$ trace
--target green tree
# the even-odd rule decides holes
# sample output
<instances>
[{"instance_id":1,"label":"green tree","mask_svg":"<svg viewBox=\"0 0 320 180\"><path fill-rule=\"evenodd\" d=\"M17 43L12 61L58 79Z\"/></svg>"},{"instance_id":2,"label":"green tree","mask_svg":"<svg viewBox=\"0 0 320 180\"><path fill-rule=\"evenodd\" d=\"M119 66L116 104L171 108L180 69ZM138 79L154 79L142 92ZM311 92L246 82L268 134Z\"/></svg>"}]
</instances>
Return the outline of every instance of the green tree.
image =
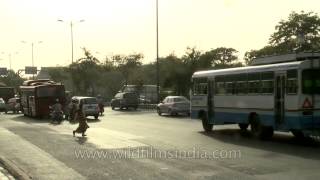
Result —
<instances>
[{"instance_id":1,"label":"green tree","mask_svg":"<svg viewBox=\"0 0 320 180\"><path fill-rule=\"evenodd\" d=\"M215 49L214 49L206 53L209 55L211 55L212 61L212 65L216 68L220 69L221 68L227 68L233 65L238 60L238 56L236 54L239 52L233 48L220 47Z\"/></svg>"},{"instance_id":2,"label":"green tree","mask_svg":"<svg viewBox=\"0 0 320 180\"><path fill-rule=\"evenodd\" d=\"M92 55L87 49L83 48L85 56L85 57L79 59L74 63L69 66L69 72L71 73L71 77L76 91L81 94L94 96L96 87L100 79L101 71L101 67L98 59L92 56Z\"/></svg>"},{"instance_id":3,"label":"green tree","mask_svg":"<svg viewBox=\"0 0 320 180\"><path fill-rule=\"evenodd\" d=\"M253 59L264 56L272 55L276 55L288 53L292 52L315 51L320 51L320 18L316 13L312 12L305 13L304 11L299 12L301 13L292 12L289 16L287 20L281 20L275 27L275 32L270 36L268 45L258 50L251 50L246 52L244 58L247 65L250 65Z\"/></svg>"},{"instance_id":4,"label":"green tree","mask_svg":"<svg viewBox=\"0 0 320 180\"><path fill-rule=\"evenodd\" d=\"M275 27L276 31L271 36L268 43L274 47L282 47L283 51L287 52L288 51L312 51L319 50L320 34L320 20L319 16L315 13L311 12L306 13L303 11L300 13L293 12L289 15L288 20L284 20L280 21L278 25Z\"/></svg>"},{"instance_id":5,"label":"green tree","mask_svg":"<svg viewBox=\"0 0 320 180\"><path fill-rule=\"evenodd\" d=\"M137 70L137 68L141 67L142 63L142 59L144 58L143 54L139 53L137 54L133 54L125 56L123 55L116 55L112 57L112 60L116 66L119 71L123 74L125 83L123 84L127 85L129 80L129 77L133 71Z\"/></svg>"},{"instance_id":6,"label":"green tree","mask_svg":"<svg viewBox=\"0 0 320 180\"><path fill-rule=\"evenodd\" d=\"M4 83L7 86L13 87L17 89L18 89L21 84L22 86L22 82L23 83L25 79L22 78L16 73L12 70L8 70L8 72L6 76L1 76L0 78L0 82Z\"/></svg>"}]
</instances>

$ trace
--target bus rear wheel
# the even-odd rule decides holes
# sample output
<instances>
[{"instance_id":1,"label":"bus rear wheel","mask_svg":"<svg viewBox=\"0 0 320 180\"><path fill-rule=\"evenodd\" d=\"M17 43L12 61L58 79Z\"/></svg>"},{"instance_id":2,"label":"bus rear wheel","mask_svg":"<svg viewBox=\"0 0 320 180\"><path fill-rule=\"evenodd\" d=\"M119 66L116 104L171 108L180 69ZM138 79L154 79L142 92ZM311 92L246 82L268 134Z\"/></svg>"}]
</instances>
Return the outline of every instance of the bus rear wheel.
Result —
<instances>
[{"instance_id":1,"label":"bus rear wheel","mask_svg":"<svg viewBox=\"0 0 320 180\"><path fill-rule=\"evenodd\" d=\"M202 122L203 128L205 131L206 132L211 132L213 128L213 124L209 124L207 115L206 114L202 114L201 118Z\"/></svg>"},{"instance_id":2,"label":"bus rear wheel","mask_svg":"<svg viewBox=\"0 0 320 180\"><path fill-rule=\"evenodd\" d=\"M238 124L240 128L242 131L246 131L249 125L249 124L244 123L240 123Z\"/></svg>"},{"instance_id":3,"label":"bus rear wheel","mask_svg":"<svg viewBox=\"0 0 320 180\"><path fill-rule=\"evenodd\" d=\"M301 130L291 130L292 134L298 139L302 139L306 137L305 136Z\"/></svg>"},{"instance_id":4,"label":"bus rear wheel","mask_svg":"<svg viewBox=\"0 0 320 180\"><path fill-rule=\"evenodd\" d=\"M258 138L264 140L270 139L273 135L274 131L272 127L268 126L263 126L260 121L259 116L256 114L252 114L250 120L251 134L252 132L253 136Z\"/></svg>"}]
</instances>

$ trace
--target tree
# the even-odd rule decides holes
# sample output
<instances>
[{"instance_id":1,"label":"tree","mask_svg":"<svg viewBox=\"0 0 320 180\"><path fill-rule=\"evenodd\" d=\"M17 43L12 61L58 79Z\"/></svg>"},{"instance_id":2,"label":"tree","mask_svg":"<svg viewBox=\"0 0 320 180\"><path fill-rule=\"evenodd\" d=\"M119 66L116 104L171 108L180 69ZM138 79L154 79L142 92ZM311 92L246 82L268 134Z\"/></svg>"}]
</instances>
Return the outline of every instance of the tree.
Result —
<instances>
[{"instance_id":1,"label":"tree","mask_svg":"<svg viewBox=\"0 0 320 180\"><path fill-rule=\"evenodd\" d=\"M0 78L0 82L1 82L7 86L14 87L17 89L24 81L25 79L22 78L12 70L8 70L8 72L6 76L1 76Z\"/></svg>"},{"instance_id":2,"label":"tree","mask_svg":"<svg viewBox=\"0 0 320 180\"><path fill-rule=\"evenodd\" d=\"M123 75L125 79L125 85L129 84L128 83L130 74L134 71L139 67L141 67L142 63L142 59L144 58L143 54L139 53L137 54L133 54L125 56L123 55L116 55L112 57L112 60L117 67L117 68Z\"/></svg>"},{"instance_id":3,"label":"tree","mask_svg":"<svg viewBox=\"0 0 320 180\"><path fill-rule=\"evenodd\" d=\"M274 47L282 47L284 51L312 51L319 50L320 44L319 45L320 35L320 20L319 16L315 13L311 12L306 13L303 11L300 13L293 12L289 15L288 20L284 20L280 21L278 25L274 28L277 30L271 36L268 43Z\"/></svg>"},{"instance_id":4,"label":"tree","mask_svg":"<svg viewBox=\"0 0 320 180\"><path fill-rule=\"evenodd\" d=\"M281 20L278 25L274 26L276 31L270 36L268 45L258 50L251 50L246 52L244 58L248 66L254 58L271 55L276 55L294 52L313 51L320 51L320 20L319 16L315 13L311 12L306 13L302 10L301 13L292 12L289 16L287 20Z\"/></svg>"},{"instance_id":5,"label":"tree","mask_svg":"<svg viewBox=\"0 0 320 180\"><path fill-rule=\"evenodd\" d=\"M85 56L86 57L78 59L75 63L74 63L69 66L69 72L71 73L71 77L75 86L77 91L81 94L82 94L94 96L95 94L95 90L101 76L101 70L99 62L99 60L91 55L91 53L85 48L83 48Z\"/></svg>"}]
</instances>

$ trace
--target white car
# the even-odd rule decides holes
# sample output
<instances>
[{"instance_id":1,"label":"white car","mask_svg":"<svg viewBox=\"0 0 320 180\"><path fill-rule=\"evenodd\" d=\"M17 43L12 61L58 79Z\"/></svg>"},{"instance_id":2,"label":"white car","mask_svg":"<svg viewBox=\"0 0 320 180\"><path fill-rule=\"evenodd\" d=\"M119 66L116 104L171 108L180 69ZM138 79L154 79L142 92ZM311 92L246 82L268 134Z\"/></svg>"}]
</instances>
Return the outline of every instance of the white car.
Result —
<instances>
[{"instance_id":1,"label":"white car","mask_svg":"<svg viewBox=\"0 0 320 180\"><path fill-rule=\"evenodd\" d=\"M94 116L95 119L98 119L99 115L99 108L97 100L97 98L93 97L85 97L79 96L76 96L72 97L72 100L76 100L78 106L82 101L83 105L83 111L86 117L89 116Z\"/></svg>"},{"instance_id":2,"label":"white car","mask_svg":"<svg viewBox=\"0 0 320 180\"><path fill-rule=\"evenodd\" d=\"M157 105L157 111L159 115L162 115L162 113L166 113L170 115L177 115L180 113L187 114L189 117L190 113L190 101L186 98L182 96L167 96L162 102Z\"/></svg>"}]
</instances>

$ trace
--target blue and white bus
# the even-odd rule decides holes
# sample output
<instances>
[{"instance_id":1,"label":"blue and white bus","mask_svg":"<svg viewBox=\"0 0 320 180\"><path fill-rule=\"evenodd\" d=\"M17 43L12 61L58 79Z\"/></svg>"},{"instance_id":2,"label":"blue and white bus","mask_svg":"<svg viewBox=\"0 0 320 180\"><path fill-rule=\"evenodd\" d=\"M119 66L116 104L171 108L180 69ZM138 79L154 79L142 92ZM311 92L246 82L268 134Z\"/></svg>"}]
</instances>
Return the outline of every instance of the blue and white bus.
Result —
<instances>
[{"instance_id":1,"label":"blue and white bus","mask_svg":"<svg viewBox=\"0 0 320 180\"><path fill-rule=\"evenodd\" d=\"M192 77L193 86L191 100L191 118L201 119L205 131L212 131L214 125L233 124L238 124L242 130L246 130L250 124L252 133L261 138L267 138L272 136L274 131L292 132L296 136L301 137L311 135L320 129L320 54L312 53L304 53L300 54L292 54L256 59L253 66L216 70L203 71L195 72Z\"/></svg>"}]
</instances>

